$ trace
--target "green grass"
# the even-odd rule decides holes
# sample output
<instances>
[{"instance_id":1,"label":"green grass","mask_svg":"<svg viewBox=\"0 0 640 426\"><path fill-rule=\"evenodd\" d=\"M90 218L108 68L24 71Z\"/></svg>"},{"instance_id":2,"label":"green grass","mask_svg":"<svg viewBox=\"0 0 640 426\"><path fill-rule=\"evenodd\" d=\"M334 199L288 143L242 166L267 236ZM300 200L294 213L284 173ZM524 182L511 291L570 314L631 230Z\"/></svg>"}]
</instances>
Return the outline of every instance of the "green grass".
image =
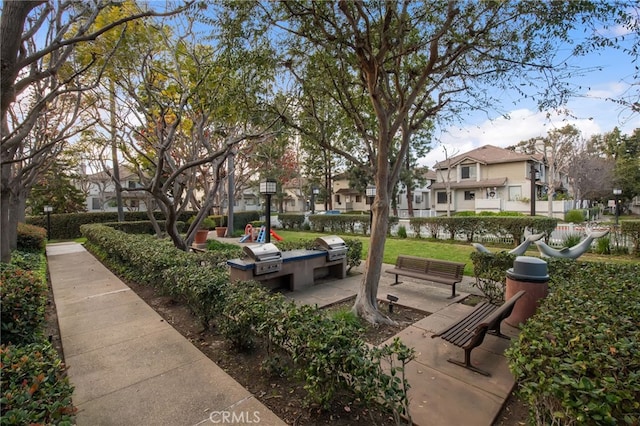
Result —
<instances>
[{"instance_id":1,"label":"green grass","mask_svg":"<svg viewBox=\"0 0 640 426\"><path fill-rule=\"evenodd\" d=\"M398 255L408 255L427 258L446 260L456 262L465 263L464 275L473 276L473 266L469 255L475 250L470 244L459 244L447 242L436 242L420 239L409 239L387 238L384 250L383 262L389 264L395 264ZM276 232L287 241L315 239L325 234L310 232L304 232L281 230ZM363 251L362 258L366 259L369 248L369 237L346 234L341 236L345 238L359 238L363 243Z\"/></svg>"},{"instance_id":2,"label":"green grass","mask_svg":"<svg viewBox=\"0 0 640 426\"><path fill-rule=\"evenodd\" d=\"M453 242L447 240L437 241L411 238L403 239L388 237L385 244L383 262L389 264L395 264L398 255L409 255L465 263L464 275L473 276L473 265L469 255L475 250L470 244L457 241ZM582 261L616 263L637 263L638 259L631 256L623 256L601 255L593 253L586 253L578 259ZM286 240L290 241L315 239L325 234L314 232L301 232L278 229L277 233ZM369 248L369 237L349 234L339 235L344 238L359 238L363 244L362 260L366 259ZM533 246L524 254L528 256L540 257L537 247ZM514 247L508 247L504 246L486 246L493 252L498 252L504 250L509 250Z\"/></svg>"}]
</instances>

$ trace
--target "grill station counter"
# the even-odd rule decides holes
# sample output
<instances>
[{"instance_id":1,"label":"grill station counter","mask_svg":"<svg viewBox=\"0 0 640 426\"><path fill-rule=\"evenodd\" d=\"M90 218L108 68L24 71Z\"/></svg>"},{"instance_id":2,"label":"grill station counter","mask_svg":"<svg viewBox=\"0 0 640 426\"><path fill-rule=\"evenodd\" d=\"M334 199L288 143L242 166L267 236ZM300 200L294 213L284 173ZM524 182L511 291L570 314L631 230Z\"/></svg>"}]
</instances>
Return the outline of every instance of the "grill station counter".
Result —
<instances>
[{"instance_id":1,"label":"grill station counter","mask_svg":"<svg viewBox=\"0 0 640 426\"><path fill-rule=\"evenodd\" d=\"M319 237L315 242L319 249L315 250L294 250L281 252L273 243L245 245L243 250L247 257L243 259L232 259L227 262L230 268L231 281L257 280L270 289L284 288L294 291L315 285L317 280L331 277L342 279L346 277L346 261L347 247L343 240L337 236Z\"/></svg>"}]
</instances>

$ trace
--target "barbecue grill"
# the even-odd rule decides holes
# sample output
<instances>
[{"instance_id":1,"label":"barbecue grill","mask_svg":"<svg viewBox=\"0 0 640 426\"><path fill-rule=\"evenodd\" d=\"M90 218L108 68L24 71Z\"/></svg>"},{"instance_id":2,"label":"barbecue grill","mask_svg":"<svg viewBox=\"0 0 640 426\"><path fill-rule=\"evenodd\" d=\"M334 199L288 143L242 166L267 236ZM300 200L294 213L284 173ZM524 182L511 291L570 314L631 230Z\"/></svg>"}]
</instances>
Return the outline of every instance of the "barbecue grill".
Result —
<instances>
[{"instance_id":1,"label":"barbecue grill","mask_svg":"<svg viewBox=\"0 0 640 426\"><path fill-rule=\"evenodd\" d=\"M319 247L320 250L327 252L327 261L331 261L340 260L346 258L348 248L346 244L343 239L337 236L328 236L326 237L320 237L315 240L315 244Z\"/></svg>"},{"instance_id":2,"label":"barbecue grill","mask_svg":"<svg viewBox=\"0 0 640 426\"><path fill-rule=\"evenodd\" d=\"M280 251L273 243L264 243L266 244L248 245L244 246L243 251L254 260L255 265L254 270L254 275L261 275L280 271L282 268L282 256Z\"/></svg>"}]
</instances>

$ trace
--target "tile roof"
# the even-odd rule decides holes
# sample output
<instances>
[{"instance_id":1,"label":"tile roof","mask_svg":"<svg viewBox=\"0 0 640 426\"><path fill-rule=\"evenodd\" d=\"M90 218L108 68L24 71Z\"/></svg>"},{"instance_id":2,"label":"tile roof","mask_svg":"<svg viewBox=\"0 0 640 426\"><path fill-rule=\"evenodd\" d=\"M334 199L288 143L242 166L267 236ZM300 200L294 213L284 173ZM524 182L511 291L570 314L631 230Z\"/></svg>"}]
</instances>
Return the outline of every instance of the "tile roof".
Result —
<instances>
[{"instance_id":1,"label":"tile roof","mask_svg":"<svg viewBox=\"0 0 640 426\"><path fill-rule=\"evenodd\" d=\"M528 161L533 159L537 160L541 160L542 154L537 154L533 155L520 153L511 150L490 145L485 145L443 161L437 163L434 167L436 169L444 169L455 166L468 160L472 162L478 162L482 164L493 164L515 162Z\"/></svg>"}]
</instances>

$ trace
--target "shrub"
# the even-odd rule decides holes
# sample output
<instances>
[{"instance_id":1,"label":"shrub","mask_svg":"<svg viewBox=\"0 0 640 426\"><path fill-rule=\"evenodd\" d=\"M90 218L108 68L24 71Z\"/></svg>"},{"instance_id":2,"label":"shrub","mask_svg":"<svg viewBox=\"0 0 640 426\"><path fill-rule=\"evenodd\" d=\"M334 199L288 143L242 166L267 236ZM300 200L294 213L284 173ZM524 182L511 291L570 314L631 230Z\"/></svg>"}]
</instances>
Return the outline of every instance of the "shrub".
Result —
<instances>
[{"instance_id":1,"label":"shrub","mask_svg":"<svg viewBox=\"0 0 640 426\"><path fill-rule=\"evenodd\" d=\"M400 225L398 228L397 234L399 238L403 238L403 239L407 238L407 231L405 226L404 225Z\"/></svg>"},{"instance_id":2,"label":"shrub","mask_svg":"<svg viewBox=\"0 0 640 426\"><path fill-rule=\"evenodd\" d=\"M345 394L368 405L380 404L399 419L401 414L408 415L408 384L404 374L404 367L413 357L413 351L397 340L391 345L371 349L363 343L350 323L331 319L312 306L298 306L278 293L272 293L257 282L230 282L226 266L218 267L223 256L216 252L198 254L182 252L172 247L166 242L140 235L128 235L100 225L86 225L81 229L87 236L87 247L114 265L120 265L118 269L136 273L132 278L155 286L162 291L184 300L196 315L207 325L214 319L219 328L236 347L249 350L259 344L266 345L268 353L274 357L268 365L278 366L282 364L275 357L288 356L297 376L305 382L306 401L325 407L333 402L337 394ZM349 247L348 258L357 253L359 263L363 244L355 239L345 241ZM313 240L305 243L313 245Z\"/></svg>"},{"instance_id":3,"label":"shrub","mask_svg":"<svg viewBox=\"0 0 640 426\"><path fill-rule=\"evenodd\" d=\"M605 237L598 238L596 241L596 245L595 252L599 254L611 254L610 241L610 240L609 236L603 236Z\"/></svg>"},{"instance_id":4,"label":"shrub","mask_svg":"<svg viewBox=\"0 0 640 426\"><path fill-rule=\"evenodd\" d=\"M640 264L615 265L602 263L572 262L572 270L565 280L556 280L548 297L544 299L536 314L523 325L519 338L506 353L511 370L518 381L521 396L531 408L530 415L535 424L636 424L640 410L640 359L637 355L640 351Z\"/></svg>"},{"instance_id":5,"label":"shrub","mask_svg":"<svg viewBox=\"0 0 640 426\"><path fill-rule=\"evenodd\" d=\"M66 369L60 360L56 351L46 341L23 346L11 345L0 345L0 353L2 368L1 385L2 399L1 410L2 424L22 425L35 424L69 424L73 424L73 415L75 411L71 400L73 389L66 376Z\"/></svg>"},{"instance_id":6,"label":"shrub","mask_svg":"<svg viewBox=\"0 0 640 426\"><path fill-rule=\"evenodd\" d=\"M573 209L575 210L570 210L566 212L565 217L565 222L574 223L581 223L585 221L586 219L586 211L584 210L579 210Z\"/></svg>"},{"instance_id":7,"label":"shrub","mask_svg":"<svg viewBox=\"0 0 640 426\"><path fill-rule=\"evenodd\" d=\"M578 244L582 239L582 234L573 233L565 236L563 240L563 247L572 247Z\"/></svg>"},{"instance_id":8,"label":"shrub","mask_svg":"<svg viewBox=\"0 0 640 426\"><path fill-rule=\"evenodd\" d=\"M31 271L26 271L13 265L2 263L0 267L0 287L2 298L0 343L5 344L9 343L16 344L26 344L40 341L42 337L45 319L44 315L47 295L47 286L43 279L38 274Z\"/></svg>"},{"instance_id":9,"label":"shrub","mask_svg":"<svg viewBox=\"0 0 640 426\"><path fill-rule=\"evenodd\" d=\"M18 223L17 230L17 249L27 251L38 251L44 249L47 233L46 229L41 227L22 223Z\"/></svg>"}]
</instances>

